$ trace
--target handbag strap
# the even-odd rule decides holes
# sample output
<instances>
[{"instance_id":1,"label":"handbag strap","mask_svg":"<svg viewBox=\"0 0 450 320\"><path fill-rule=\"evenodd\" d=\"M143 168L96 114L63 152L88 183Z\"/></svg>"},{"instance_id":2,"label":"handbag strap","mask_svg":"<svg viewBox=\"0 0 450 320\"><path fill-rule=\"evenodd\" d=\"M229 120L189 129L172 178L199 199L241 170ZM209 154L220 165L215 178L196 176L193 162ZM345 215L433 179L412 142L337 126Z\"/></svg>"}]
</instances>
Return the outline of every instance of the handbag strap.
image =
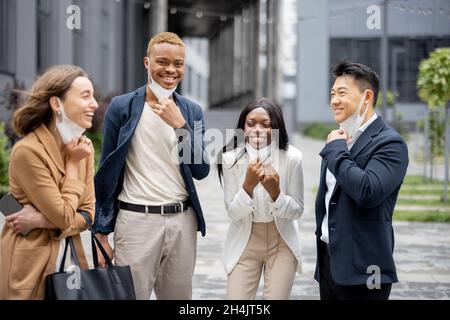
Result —
<instances>
[{"instance_id":1,"label":"handbag strap","mask_svg":"<svg viewBox=\"0 0 450 320\"><path fill-rule=\"evenodd\" d=\"M70 236L65 239L65 246L63 256L60 264L59 271L60 272L64 272L66 258L67 254L67 250L70 245L70 247L72 262L78 267L80 267L79 261L77 253L75 249L75 246L73 242L73 238Z\"/></svg>"},{"instance_id":2,"label":"handbag strap","mask_svg":"<svg viewBox=\"0 0 450 320\"><path fill-rule=\"evenodd\" d=\"M93 260L94 266L96 270L98 267L98 257L96 248L96 242L102 254L103 255L108 266L113 267L112 261L111 260L98 239L92 230L92 223L89 217L89 213L81 210L76 211L83 215L89 228L88 229L91 233L91 245Z\"/></svg>"},{"instance_id":3,"label":"handbag strap","mask_svg":"<svg viewBox=\"0 0 450 320\"><path fill-rule=\"evenodd\" d=\"M94 266L96 270L98 267L98 257L96 249L96 245L98 246L106 262L108 271L117 285L122 283L122 281L118 273L109 256L100 242L93 232L91 230L91 240L92 254L94 262Z\"/></svg>"},{"instance_id":4,"label":"handbag strap","mask_svg":"<svg viewBox=\"0 0 450 320\"><path fill-rule=\"evenodd\" d=\"M91 230L91 243L93 260L95 269L99 268L98 267L98 257L97 253L96 246L97 245L101 252L106 262L106 263L110 268L114 268L113 264L109 256L104 248L101 244L100 242L93 232Z\"/></svg>"}]
</instances>

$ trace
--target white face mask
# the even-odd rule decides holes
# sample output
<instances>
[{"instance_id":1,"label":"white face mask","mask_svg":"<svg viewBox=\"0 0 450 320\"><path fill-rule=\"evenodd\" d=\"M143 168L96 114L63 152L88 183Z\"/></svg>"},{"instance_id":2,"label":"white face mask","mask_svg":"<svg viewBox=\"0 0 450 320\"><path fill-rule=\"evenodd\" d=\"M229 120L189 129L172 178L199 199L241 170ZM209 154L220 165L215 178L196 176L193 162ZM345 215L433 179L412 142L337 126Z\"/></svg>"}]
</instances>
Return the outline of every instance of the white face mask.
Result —
<instances>
[{"instance_id":1,"label":"white face mask","mask_svg":"<svg viewBox=\"0 0 450 320\"><path fill-rule=\"evenodd\" d=\"M60 113L56 120L56 126L62 139L64 144L67 144L75 138L79 138L84 133L86 129L82 127L73 121L68 118L65 112L63 104L61 100L57 98L59 104L61 108Z\"/></svg>"},{"instance_id":2,"label":"white face mask","mask_svg":"<svg viewBox=\"0 0 450 320\"><path fill-rule=\"evenodd\" d=\"M354 113L348 118L342 122L340 123L340 127L352 137L357 130L359 128L360 128L365 118L369 108L367 107L362 115L359 113L361 113L361 109L363 105L367 90L365 90L362 97L358 107Z\"/></svg>"},{"instance_id":3,"label":"white face mask","mask_svg":"<svg viewBox=\"0 0 450 320\"><path fill-rule=\"evenodd\" d=\"M152 79L151 75L149 70L148 75L150 82L149 87L150 89L158 99L158 102L162 102L162 100L163 100L170 97L176 89L177 87L176 85L175 87L170 89L166 89L160 85L155 81Z\"/></svg>"}]
</instances>

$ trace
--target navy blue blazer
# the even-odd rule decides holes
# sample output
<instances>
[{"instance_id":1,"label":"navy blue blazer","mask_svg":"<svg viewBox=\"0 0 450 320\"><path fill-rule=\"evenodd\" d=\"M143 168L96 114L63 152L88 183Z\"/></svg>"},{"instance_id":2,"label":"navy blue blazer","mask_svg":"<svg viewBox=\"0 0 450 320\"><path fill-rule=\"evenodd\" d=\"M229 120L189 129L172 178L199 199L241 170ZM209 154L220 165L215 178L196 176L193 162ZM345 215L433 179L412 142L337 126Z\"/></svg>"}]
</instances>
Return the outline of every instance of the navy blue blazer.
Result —
<instances>
[{"instance_id":1,"label":"navy blue blazer","mask_svg":"<svg viewBox=\"0 0 450 320\"><path fill-rule=\"evenodd\" d=\"M393 257L394 243L394 235L392 225L392 217L398 194L406 172L409 160L407 145L396 131L387 125L379 116L361 135L349 152L345 140L341 139L328 143L320 153L322 162L320 182L315 204L316 226L316 238L318 251L321 232L321 226L326 210L325 206L326 182L326 167L335 177L337 182L329 203L329 215L328 215L331 274L334 282L340 285L366 285L368 279L374 272L367 268L372 265L379 266L381 273L381 283L392 283L398 281ZM319 252L317 252L317 259L315 279L320 282Z\"/></svg>"},{"instance_id":2,"label":"navy blue blazer","mask_svg":"<svg viewBox=\"0 0 450 320\"><path fill-rule=\"evenodd\" d=\"M115 224L118 212L118 196L122 190L124 175L124 170L128 149L142 112L145 102L146 86L142 86L133 92L113 98L105 116L103 128L103 138L102 151L99 169L95 177L96 212L93 228L93 232L108 234L114 231ZM205 150L204 135L205 129L203 112L200 106L174 92L174 100L180 109L183 116L186 121L185 130L175 129L180 146L180 172L185 183L188 194L197 218L198 231L204 236L206 232L206 227L201 207L193 180L193 178L199 180L205 178L209 172L210 166ZM190 161L186 161L186 157L183 157L183 152L190 152Z\"/></svg>"}]
</instances>

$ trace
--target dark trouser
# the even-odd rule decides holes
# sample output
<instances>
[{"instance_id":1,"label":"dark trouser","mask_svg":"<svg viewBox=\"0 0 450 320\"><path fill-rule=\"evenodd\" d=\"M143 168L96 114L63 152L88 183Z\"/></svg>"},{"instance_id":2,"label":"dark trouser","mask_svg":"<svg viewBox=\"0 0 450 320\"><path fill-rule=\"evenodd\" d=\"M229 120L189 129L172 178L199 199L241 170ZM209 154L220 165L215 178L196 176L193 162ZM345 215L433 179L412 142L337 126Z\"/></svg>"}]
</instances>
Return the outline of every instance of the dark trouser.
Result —
<instances>
[{"instance_id":1,"label":"dark trouser","mask_svg":"<svg viewBox=\"0 0 450 320\"><path fill-rule=\"evenodd\" d=\"M370 289L365 285L358 285L344 286L336 284L332 279L330 268L330 258L326 243L320 241L321 245L319 249L320 277L320 299L323 300L388 300L391 289L391 284L381 284L381 289Z\"/></svg>"}]
</instances>

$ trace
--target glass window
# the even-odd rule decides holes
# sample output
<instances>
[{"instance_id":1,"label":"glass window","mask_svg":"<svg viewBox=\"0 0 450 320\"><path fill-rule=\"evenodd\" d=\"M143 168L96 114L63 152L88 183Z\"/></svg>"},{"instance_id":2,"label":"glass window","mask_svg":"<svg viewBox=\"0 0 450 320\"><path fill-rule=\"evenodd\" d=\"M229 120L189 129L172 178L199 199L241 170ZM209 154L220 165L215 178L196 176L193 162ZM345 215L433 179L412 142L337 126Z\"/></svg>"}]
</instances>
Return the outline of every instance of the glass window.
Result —
<instances>
[{"instance_id":1,"label":"glass window","mask_svg":"<svg viewBox=\"0 0 450 320\"><path fill-rule=\"evenodd\" d=\"M420 61L429 57L430 52L439 47L446 47L450 46L450 37L405 38L398 38L390 39L389 44L389 53L388 86L389 90L393 90L393 77L396 77L396 85L398 94L397 101L402 102L419 102L420 100L417 94L416 82L417 80L418 68ZM343 60L348 60L362 63L371 67L380 77L380 64L379 60L380 50L380 43L379 39L331 39L330 46L330 67ZM330 77L331 86L334 81L333 77ZM396 70L392 69L396 63ZM393 59L396 59L395 64Z\"/></svg>"}]
</instances>

